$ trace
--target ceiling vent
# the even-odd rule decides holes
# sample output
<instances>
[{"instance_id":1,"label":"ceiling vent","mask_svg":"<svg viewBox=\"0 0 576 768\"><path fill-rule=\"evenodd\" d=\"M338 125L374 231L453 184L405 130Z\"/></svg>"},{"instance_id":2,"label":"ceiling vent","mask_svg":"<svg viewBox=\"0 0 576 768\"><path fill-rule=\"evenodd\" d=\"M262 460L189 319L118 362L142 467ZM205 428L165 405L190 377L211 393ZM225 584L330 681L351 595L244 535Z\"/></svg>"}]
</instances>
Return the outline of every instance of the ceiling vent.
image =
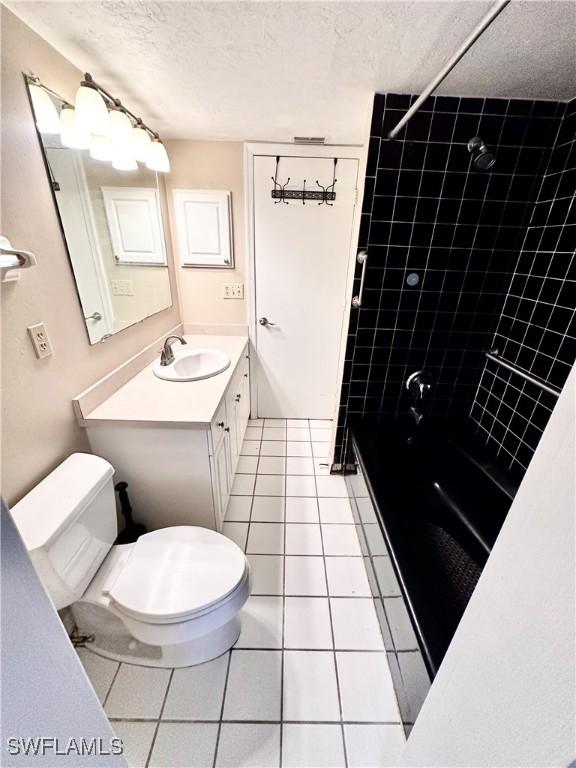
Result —
<instances>
[{"instance_id":1,"label":"ceiling vent","mask_svg":"<svg viewBox=\"0 0 576 768\"><path fill-rule=\"evenodd\" d=\"M325 144L325 137L316 137L294 136L294 143L296 144L317 145L321 145Z\"/></svg>"}]
</instances>

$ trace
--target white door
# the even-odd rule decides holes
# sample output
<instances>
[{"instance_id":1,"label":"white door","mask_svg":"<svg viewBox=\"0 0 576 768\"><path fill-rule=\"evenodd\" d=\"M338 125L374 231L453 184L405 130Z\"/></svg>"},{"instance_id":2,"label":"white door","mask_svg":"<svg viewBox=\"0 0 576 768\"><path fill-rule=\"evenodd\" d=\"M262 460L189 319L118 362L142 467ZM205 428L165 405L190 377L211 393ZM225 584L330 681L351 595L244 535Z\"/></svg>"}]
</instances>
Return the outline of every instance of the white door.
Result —
<instances>
[{"instance_id":1,"label":"white door","mask_svg":"<svg viewBox=\"0 0 576 768\"><path fill-rule=\"evenodd\" d=\"M101 187L108 225L115 261L119 264L167 265L161 217L159 196L157 188L137 187Z\"/></svg>"},{"instance_id":2,"label":"white door","mask_svg":"<svg viewBox=\"0 0 576 768\"><path fill-rule=\"evenodd\" d=\"M330 419L334 411L340 341L346 302L346 284L350 255L358 170L357 159L339 159L336 168L335 200L332 205L292 200L287 204L273 200L271 194L276 167L276 156L254 156L254 219L256 346L257 353L256 376L257 416L264 417ZM305 179L307 189L318 189L316 181L325 186L333 182L334 158L281 157L279 164L277 181L283 184L290 178L287 189L302 189Z\"/></svg>"},{"instance_id":3,"label":"white door","mask_svg":"<svg viewBox=\"0 0 576 768\"><path fill-rule=\"evenodd\" d=\"M97 343L104 336L114 332L113 315L98 237L97 227L93 217L92 205L81 159L76 151L63 148L47 148L46 153L54 179L57 183L56 197L79 295L91 343Z\"/></svg>"}]
</instances>

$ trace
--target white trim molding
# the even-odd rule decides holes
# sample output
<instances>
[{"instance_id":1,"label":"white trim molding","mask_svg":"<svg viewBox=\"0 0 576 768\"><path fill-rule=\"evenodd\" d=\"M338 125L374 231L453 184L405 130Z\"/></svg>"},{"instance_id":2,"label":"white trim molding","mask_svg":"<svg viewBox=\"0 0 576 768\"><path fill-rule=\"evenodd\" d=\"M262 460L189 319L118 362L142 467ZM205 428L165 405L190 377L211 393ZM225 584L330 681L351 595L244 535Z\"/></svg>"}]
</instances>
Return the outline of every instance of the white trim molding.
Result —
<instances>
[{"instance_id":1,"label":"white trim molding","mask_svg":"<svg viewBox=\"0 0 576 768\"><path fill-rule=\"evenodd\" d=\"M333 457L345 358L358 240L360 227L368 149L368 145L304 145L283 143L250 142L245 144L245 169L246 227L246 284L245 298L248 308L249 336L251 344L250 361L253 366L256 358L256 297L254 231L254 184L253 161L255 156L276 156L309 158L322 157L358 160L357 202L354 209L346 288L346 303L342 325L337 374L336 393L333 416L334 426L331 445L331 453ZM257 414L257 392L255 371L251 370L251 396L252 412Z\"/></svg>"}]
</instances>

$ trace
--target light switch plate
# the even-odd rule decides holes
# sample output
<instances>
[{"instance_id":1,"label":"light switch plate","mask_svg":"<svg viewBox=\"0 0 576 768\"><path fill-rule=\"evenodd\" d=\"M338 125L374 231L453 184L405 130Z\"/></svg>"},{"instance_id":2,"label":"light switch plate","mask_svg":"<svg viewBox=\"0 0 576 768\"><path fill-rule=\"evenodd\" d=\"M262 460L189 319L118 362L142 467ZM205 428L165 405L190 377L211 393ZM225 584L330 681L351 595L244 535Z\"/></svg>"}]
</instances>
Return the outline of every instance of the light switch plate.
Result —
<instances>
[{"instance_id":1,"label":"light switch plate","mask_svg":"<svg viewBox=\"0 0 576 768\"><path fill-rule=\"evenodd\" d=\"M46 328L42 322L28 327L28 332L37 358L42 359L51 356L53 352Z\"/></svg>"},{"instance_id":2,"label":"light switch plate","mask_svg":"<svg viewBox=\"0 0 576 768\"><path fill-rule=\"evenodd\" d=\"M223 283L223 298L228 299L244 299L244 287L242 283Z\"/></svg>"},{"instance_id":3,"label":"light switch plate","mask_svg":"<svg viewBox=\"0 0 576 768\"><path fill-rule=\"evenodd\" d=\"M112 294L119 296L134 296L134 291L133 284L132 280L112 280Z\"/></svg>"}]
</instances>

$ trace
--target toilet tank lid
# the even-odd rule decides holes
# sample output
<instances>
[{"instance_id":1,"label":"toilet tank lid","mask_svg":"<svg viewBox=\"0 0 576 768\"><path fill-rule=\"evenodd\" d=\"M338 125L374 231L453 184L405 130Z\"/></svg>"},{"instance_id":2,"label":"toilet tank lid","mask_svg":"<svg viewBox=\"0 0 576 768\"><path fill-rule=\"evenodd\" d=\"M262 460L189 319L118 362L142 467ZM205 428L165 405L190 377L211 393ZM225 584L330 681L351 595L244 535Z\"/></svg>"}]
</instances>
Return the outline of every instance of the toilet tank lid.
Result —
<instances>
[{"instance_id":1,"label":"toilet tank lid","mask_svg":"<svg viewBox=\"0 0 576 768\"><path fill-rule=\"evenodd\" d=\"M89 454L77 453L71 455L38 484L19 502L11 510L12 516L28 550L30 551L47 546L66 526L70 524L93 499L114 473L114 469L110 463L103 458Z\"/></svg>"}]
</instances>

